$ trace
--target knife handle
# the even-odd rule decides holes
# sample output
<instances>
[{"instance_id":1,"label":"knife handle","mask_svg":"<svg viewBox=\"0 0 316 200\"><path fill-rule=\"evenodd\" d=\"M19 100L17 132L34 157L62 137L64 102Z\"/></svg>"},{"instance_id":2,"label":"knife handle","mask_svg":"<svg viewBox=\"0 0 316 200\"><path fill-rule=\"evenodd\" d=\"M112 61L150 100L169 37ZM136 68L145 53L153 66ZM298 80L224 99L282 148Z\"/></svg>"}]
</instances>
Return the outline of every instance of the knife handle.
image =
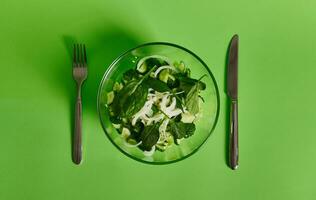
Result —
<instances>
[{"instance_id":1,"label":"knife handle","mask_svg":"<svg viewBox=\"0 0 316 200\"><path fill-rule=\"evenodd\" d=\"M234 170L238 168L238 145L238 105L236 100L231 100L230 113L230 135L229 154L230 156L229 161L230 167Z\"/></svg>"}]
</instances>

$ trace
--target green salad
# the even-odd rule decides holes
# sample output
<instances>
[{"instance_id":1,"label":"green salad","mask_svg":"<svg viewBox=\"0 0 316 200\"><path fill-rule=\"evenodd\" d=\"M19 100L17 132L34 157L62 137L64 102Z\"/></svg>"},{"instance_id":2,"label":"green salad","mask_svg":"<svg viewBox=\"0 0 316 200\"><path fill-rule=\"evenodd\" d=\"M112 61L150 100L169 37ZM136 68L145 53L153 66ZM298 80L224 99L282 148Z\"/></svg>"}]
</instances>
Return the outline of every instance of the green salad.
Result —
<instances>
[{"instance_id":1,"label":"green salad","mask_svg":"<svg viewBox=\"0 0 316 200\"><path fill-rule=\"evenodd\" d=\"M169 58L158 55L153 55L147 57L141 58L136 64L135 68L127 70L123 75L122 80L114 84L113 90L107 93L107 105L109 112L111 122L121 135L126 146L133 148L140 148L146 156L150 156L157 150L164 151L169 147L173 145L179 145L182 139L188 138L193 135L196 129L195 123L201 116L200 104L204 102L202 96L200 95L201 91L205 90L206 86L202 81L203 76L196 79L191 77L190 69L182 61L178 62L171 62Z\"/></svg>"}]
</instances>

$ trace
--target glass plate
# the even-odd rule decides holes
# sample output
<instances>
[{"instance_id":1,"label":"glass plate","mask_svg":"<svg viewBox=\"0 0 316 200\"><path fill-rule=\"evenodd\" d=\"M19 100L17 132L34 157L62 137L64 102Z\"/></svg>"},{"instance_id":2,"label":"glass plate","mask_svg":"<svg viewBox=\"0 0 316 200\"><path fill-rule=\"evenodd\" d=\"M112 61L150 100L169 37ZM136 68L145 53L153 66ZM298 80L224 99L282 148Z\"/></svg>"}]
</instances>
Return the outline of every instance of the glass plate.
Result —
<instances>
[{"instance_id":1,"label":"glass plate","mask_svg":"<svg viewBox=\"0 0 316 200\"><path fill-rule=\"evenodd\" d=\"M217 85L213 75L207 66L199 57L189 50L180 46L174 44L158 42L156 43L148 43L132 49L126 52L113 61L109 68L105 72L99 87L98 98L98 110L101 123L106 134L112 143L122 152L126 155L138 161L154 164L164 164L182 160L188 157L198 150L211 134L216 124L219 113L219 97ZM172 61L183 61L186 66L190 68L192 78L198 79L203 75L207 75L203 78L203 82L206 83L206 90L200 92L205 102L201 104L201 117L196 123L196 131L192 136L181 141L180 145L173 145L163 152L157 151L150 157L144 155L143 151L136 147L129 147L124 144L123 139L117 130L115 129L110 121L108 111L106 104L107 100L107 93L111 91L115 82L120 81L124 72L131 68L135 68L139 59L152 55L159 55L167 57Z\"/></svg>"}]
</instances>

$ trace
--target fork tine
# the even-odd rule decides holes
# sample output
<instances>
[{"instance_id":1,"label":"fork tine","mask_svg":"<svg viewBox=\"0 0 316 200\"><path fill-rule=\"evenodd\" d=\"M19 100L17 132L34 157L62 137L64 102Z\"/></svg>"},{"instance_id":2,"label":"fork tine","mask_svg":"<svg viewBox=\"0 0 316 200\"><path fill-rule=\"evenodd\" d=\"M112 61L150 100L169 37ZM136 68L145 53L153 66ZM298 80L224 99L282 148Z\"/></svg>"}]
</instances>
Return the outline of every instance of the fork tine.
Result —
<instances>
[{"instance_id":1,"label":"fork tine","mask_svg":"<svg viewBox=\"0 0 316 200\"><path fill-rule=\"evenodd\" d=\"M79 44L76 44L77 56L76 54L77 58L77 64L76 62L78 68L80 65L80 51Z\"/></svg>"},{"instance_id":2,"label":"fork tine","mask_svg":"<svg viewBox=\"0 0 316 200\"><path fill-rule=\"evenodd\" d=\"M83 47L81 43L80 46L80 67L83 67Z\"/></svg>"},{"instance_id":3,"label":"fork tine","mask_svg":"<svg viewBox=\"0 0 316 200\"><path fill-rule=\"evenodd\" d=\"M86 67L87 61L86 49L85 44L77 43L78 44L74 44L74 49L73 62L75 67Z\"/></svg>"},{"instance_id":4,"label":"fork tine","mask_svg":"<svg viewBox=\"0 0 316 200\"><path fill-rule=\"evenodd\" d=\"M84 55L84 64L87 64L86 49L85 44L83 45Z\"/></svg>"},{"instance_id":5,"label":"fork tine","mask_svg":"<svg viewBox=\"0 0 316 200\"><path fill-rule=\"evenodd\" d=\"M77 48L77 67L81 66L80 65L80 46L77 42L76 46Z\"/></svg>"},{"instance_id":6,"label":"fork tine","mask_svg":"<svg viewBox=\"0 0 316 200\"><path fill-rule=\"evenodd\" d=\"M80 67L80 62L81 58L80 57L80 44L77 43L76 45L77 49L77 67Z\"/></svg>"}]
</instances>

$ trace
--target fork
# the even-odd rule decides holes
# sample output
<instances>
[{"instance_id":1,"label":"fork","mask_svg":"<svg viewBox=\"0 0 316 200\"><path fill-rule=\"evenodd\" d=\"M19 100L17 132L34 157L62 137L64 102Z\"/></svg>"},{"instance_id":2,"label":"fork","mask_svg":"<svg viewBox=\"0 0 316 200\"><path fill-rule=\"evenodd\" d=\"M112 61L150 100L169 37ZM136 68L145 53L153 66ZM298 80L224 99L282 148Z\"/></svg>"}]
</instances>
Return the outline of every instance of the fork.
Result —
<instances>
[{"instance_id":1,"label":"fork","mask_svg":"<svg viewBox=\"0 0 316 200\"><path fill-rule=\"evenodd\" d=\"M82 112L81 91L81 87L84 81L86 80L88 72L87 69L87 64L86 49L84 44L74 44L73 66L73 77L77 85L77 96L75 108L75 114L73 143L72 158L74 163L76 164L80 164L82 159Z\"/></svg>"}]
</instances>

